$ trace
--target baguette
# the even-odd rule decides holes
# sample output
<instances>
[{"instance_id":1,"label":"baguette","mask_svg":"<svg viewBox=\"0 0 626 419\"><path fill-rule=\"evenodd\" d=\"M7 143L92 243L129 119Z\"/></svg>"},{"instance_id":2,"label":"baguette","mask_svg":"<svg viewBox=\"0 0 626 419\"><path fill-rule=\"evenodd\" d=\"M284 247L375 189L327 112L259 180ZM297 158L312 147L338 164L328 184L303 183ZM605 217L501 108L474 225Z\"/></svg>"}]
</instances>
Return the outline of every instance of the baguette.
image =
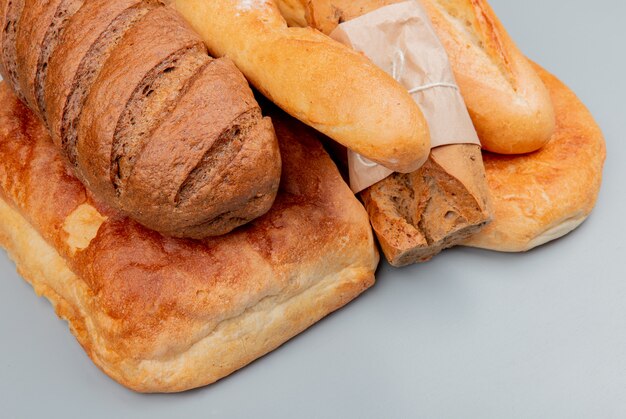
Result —
<instances>
[{"instance_id":1,"label":"baguette","mask_svg":"<svg viewBox=\"0 0 626 419\"><path fill-rule=\"evenodd\" d=\"M18 0L5 0L0 11L3 28L1 43L2 73L18 95L47 125L53 140L76 175L101 202L164 234L180 237L199 238L224 234L268 211L275 198L280 177L280 157L276 138L270 119L264 118L245 79L230 60L211 58L200 38L176 12L158 0Z\"/></svg>"},{"instance_id":2,"label":"baguette","mask_svg":"<svg viewBox=\"0 0 626 419\"><path fill-rule=\"evenodd\" d=\"M363 191L360 195L369 214L371 222L386 258L394 266L399 267L414 263L427 261L444 249L461 243L482 229L491 219L488 190L479 146L474 144L455 144L433 148L426 164L417 171L409 174L396 173ZM327 6L331 3L323 1L302 3L298 0L295 3L307 5L306 19L320 24L331 21L328 16L334 15L333 8ZM359 0L346 4L347 12L343 14L346 21L371 11L373 7L402 2L402 0L391 0L375 2L368 0ZM279 5L289 13L298 6L289 1L279 1ZM334 29L321 27L326 31Z\"/></svg>"},{"instance_id":3,"label":"baguette","mask_svg":"<svg viewBox=\"0 0 626 419\"><path fill-rule=\"evenodd\" d=\"M511 39L486 0L418 0L427 12L450 58L453 70L484 149L501 154L522 154L538 150L549 141L555 128L554 112L548 91L527 60ZM338 24L397 1L398 0L277 0L289 24L297 26L310 25L328 34L334 30Z\"/></svg>"},{"instance_id":4,"label":"baguette","mask_svg":"<svg viewBox=\"0 0 626 419\"><path fill-rule=\"evenodd\" d=\"M235 0L175 0L175 7L202 37L213 55L230 57L256 88L290 114L354 151L377 163L396 171L408 173L417 169L427 160L430 149L428 128L421 111L404 88L366 58L310 28L288 28L276 5L268 0L243 1Z\"/></svg>"}]
</instances>

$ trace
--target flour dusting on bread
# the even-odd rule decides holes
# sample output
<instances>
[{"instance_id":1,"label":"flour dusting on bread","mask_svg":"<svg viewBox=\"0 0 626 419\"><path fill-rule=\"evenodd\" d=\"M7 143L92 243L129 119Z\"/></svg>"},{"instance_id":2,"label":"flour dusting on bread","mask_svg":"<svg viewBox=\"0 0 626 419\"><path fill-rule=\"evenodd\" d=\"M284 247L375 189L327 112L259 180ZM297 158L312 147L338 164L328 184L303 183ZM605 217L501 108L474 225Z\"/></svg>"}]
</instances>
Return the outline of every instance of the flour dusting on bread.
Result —
<instances>
[{"instance_id":1,"label":"flour dusting on bread","mask_svg":"<svg viewBox=\"0 0 626 419\"><path fill-rule=\"evenodd\" d=\"M268 0L238 0L237 5L237 9L243 11L260 10L268 6Z\"/></svg>"}]
</instances>

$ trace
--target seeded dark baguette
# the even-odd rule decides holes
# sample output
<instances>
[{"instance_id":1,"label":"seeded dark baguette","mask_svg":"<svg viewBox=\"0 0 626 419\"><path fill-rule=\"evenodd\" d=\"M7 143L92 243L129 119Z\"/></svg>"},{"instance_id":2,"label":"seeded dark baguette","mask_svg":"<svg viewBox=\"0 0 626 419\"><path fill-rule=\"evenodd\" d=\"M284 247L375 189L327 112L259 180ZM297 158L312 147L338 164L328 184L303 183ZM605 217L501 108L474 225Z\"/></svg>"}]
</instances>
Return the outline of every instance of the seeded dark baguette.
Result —
<instances>
[{"instance_id":1,"label":"seeded dark baguette","mask_svg":"<svg viewBox=\"0 0 626 419\"><path fill-rule=\"evenodd\" d=\"M202 41L175 11L158 0L2 0L0 14L3 27L1 42L1 72L21 99L46 123L54 141L77 175L99 199L152 229L177 237L200 238L223 234L267 212L274 201L280 177L280 157L272 123L263 116L245 79L230 60L210 58Z\"/></svg>"}]
</instances>

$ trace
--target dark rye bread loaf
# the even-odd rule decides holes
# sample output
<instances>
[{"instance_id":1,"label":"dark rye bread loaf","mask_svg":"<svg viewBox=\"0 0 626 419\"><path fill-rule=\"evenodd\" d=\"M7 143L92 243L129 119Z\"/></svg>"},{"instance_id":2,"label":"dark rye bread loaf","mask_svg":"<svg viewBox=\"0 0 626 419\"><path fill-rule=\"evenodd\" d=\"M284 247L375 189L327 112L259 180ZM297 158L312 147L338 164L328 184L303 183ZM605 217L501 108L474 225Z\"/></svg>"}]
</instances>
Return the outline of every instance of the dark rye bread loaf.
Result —
<instances>
[{"instance_id":1,"label":"dark rye bread loaf","mask_svg":"<svg viewBox=\"0 0 626 419\"><path fill-rule=\"evenodd\" d=\"M223 234L265 213L273 204L280 177L280 158L272 123L263 116L244 77L228 59L216 60L209 56L201 40L174 11L157 0L2 0L2 73L25 102L46 122L53 139L77 175L98 198L150 228L177 237L201 238Z\"/></svg>"}]
</instances>

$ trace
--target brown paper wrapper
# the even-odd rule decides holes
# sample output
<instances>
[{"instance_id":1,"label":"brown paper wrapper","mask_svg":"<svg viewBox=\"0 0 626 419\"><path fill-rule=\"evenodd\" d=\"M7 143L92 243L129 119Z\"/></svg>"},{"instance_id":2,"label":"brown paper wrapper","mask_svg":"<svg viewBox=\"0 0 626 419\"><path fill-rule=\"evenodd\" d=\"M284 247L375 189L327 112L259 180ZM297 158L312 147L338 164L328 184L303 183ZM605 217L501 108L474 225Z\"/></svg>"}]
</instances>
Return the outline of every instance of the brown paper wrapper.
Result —
<instances>
[{"instance_id":1,"label":"brown paper wrapper","mask_svg":"<svg viewBox=\"0 0 626 419\"><path fill-rule=\"evenodd\" d=\"M386 6L347 22L342 23L331 33L331 37L357 51L364 53L374 63L389 74L406 88L420 107L428 123L431 136L431 147L455 144L480 144L478 137L458 87L445 50L434 30L426 12L415 0ZM350 151L348 157L351 188L356 194L390 175L394 172Z\"/></svg>"}]
</instances>

